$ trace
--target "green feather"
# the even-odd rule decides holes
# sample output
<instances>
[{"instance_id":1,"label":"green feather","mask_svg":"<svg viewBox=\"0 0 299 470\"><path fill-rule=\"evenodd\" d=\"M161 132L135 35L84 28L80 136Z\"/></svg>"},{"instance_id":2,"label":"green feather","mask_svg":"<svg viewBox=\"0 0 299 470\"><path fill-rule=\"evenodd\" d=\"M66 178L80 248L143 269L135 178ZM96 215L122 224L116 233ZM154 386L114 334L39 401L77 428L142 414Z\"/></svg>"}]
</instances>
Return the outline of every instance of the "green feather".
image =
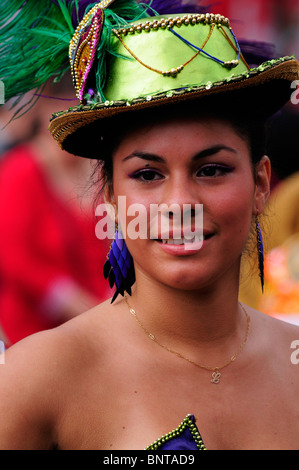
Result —
<instances>
[{"instance_id":1,"label":"green feather","mask_svg":"<svg viewBox=\"0 0 299 470\"><path fill-rule=\"evenodd\" d=\"M15 0L4 0L0 10L0 79L4 82L6 100L17 97L12 106L17 106L19 98L31 90L39 90L52 76L61 76L69 68L68 59L68 48L74 29L71 25L71 17L64 0L60 0L60 7L48 0L31 1Z\"/></svg>"},{"instance_id":2,"label":"green feather","mask_svg":"<svg viewBox=\"0 0 299 470\"><path fill-rule=\"evenodd\" d=\"M98 53L97 57L98 61L96 72L96 85L98 94L102 102L107 101L103 93L103 89L105 85L107 77L107 64L108 54L116 55L111 46L112 29L117 29L125 26L130 22L137 21L141 18L148 16L146 12L148 6L138 4L133 0L130 1L126 0L118 0L110 6L112 7L105 10L105 22L102 34L101 44L98 49Z\"/></svg>"},{"instance_id":3,"label":"green feather","mask_svg":"<svg viewBox=\"0 0 299 470\"><path fill-rule=\"evenodd\" d=\"M72 13L75 8L78 13L79 0L58 0L58 5L49 0L2 0L0 11L0 79L4 82L6 100L16 99L11 106L17 106L21 97L32 90L39 91L49 79L59 80L70 67L68 55L70 41L75 31L72 22ZM107 54L112 53L111 46L112 28L118 28L130 22L146 16L146 6L139 4L134 0L116 0L105 11L105 22L100 45L98 51L98 63L96 71L96 79L99 95L104 99L102 91L106 80L106 68ZM95 6L97 2L93 2L87 8L85 13ZM34 94L28 105L35 98ZM24 106L16 112L23 111Z\"/></svg>"}]
</instances>

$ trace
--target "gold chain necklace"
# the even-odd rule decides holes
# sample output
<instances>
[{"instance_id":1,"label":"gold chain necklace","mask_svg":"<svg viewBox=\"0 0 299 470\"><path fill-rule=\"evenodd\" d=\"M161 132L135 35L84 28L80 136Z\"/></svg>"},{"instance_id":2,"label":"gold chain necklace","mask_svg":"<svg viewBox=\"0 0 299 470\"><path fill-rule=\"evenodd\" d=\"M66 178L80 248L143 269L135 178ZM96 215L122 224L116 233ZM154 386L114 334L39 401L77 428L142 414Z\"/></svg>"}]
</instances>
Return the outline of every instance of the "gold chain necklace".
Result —
<instances>
[{"instance_id":1,"label":"gold chain necklace","mask_svg":"<svg viewBox=\"0 0 299 470\"><path fill-rule=\"evenodd\" d=\"M134 317L138 324L151 340L167 351L188 362L202 369L208 370L213 372L212 375L211 383L216 384L220 384L220 379L222 375L220 371L234 362L241 352L246 344L250 333L250 328L251 322L250 317L246 310L241 303L238 303L245 314L247 319L247 326L246 335L244 340L240 346L238 350L226 363L219 367L212 367L203 365L196 362L184 356L180 353L174 350L163 344L150 332L147 329L141 322L138 317L135 311L130 305L127 298L127 296L125 293L125 301L128 307L130 312Z\"/></svg>"}]
</instances>

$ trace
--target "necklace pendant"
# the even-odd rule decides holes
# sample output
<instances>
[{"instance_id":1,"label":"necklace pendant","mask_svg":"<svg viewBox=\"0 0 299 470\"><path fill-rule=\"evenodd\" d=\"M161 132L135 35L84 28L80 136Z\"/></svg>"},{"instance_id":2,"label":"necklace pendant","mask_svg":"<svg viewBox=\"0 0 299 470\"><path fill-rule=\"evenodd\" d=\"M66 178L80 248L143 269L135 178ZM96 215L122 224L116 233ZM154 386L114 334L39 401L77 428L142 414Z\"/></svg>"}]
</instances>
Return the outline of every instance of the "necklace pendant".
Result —
<instances>
[{"instance_id":1,"label":"necklace pendant","mask_svg":"<svg viewBox=\"0 0 299 470\"><path fill-rule=\"evenodd\" d=\"M211 383L215 384L219 384L220 382L221 374L218 370L214 372L213 372L212 376Z\"/></svg>"}]
</instances>

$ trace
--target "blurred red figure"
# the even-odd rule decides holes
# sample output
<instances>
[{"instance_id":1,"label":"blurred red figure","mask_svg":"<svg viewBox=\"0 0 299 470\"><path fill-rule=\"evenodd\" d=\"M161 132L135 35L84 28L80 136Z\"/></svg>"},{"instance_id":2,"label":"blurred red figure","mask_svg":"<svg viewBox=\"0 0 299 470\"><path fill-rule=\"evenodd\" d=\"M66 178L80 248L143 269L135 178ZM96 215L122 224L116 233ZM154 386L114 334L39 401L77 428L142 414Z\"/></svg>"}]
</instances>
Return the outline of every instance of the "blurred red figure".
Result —
<instances>
[{"instance_id":1,"label":"blurred red figure","mask_svg":"<svg viewBox=\"0 0 299 470\"><path fill-rule=\"evenodd\" d=\"M54 327L87 310L109 297L111 292L102 274L102 270L110 244L97 239L95 233L95 220L92 213L93 199L84 190L83 183L93 173L89 160L77 159L60 150L51 138L43 121L48 119L54 107L59 108L56 100L40 99L34 114L34 124L38 115L40 130L31 141L12 149L3 156L0 162L0 326L2 330L2 338L8 346L35 332ZM31 118L31 112L19 121Z\"/></svg>"}]
</instances>

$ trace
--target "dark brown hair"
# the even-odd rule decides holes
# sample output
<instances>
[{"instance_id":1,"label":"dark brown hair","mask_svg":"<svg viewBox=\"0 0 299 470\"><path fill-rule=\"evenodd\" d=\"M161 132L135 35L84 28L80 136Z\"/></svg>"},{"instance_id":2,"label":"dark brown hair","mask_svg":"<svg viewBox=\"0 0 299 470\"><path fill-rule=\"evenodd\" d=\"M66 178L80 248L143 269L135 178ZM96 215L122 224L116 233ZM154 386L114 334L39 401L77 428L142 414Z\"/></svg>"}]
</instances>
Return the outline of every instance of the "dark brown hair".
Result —
<instances>
[{"instance_id":1,"label":"dark brown hair","mask_svg":"<svg viewBox=\"0 0 299 470\"><path fill-rule=\"evenodd\" d=\"M178 116L217 118L229 122L238 135L248 143L251 157L253 176L255 179L255 169L256 165L266 153L267 139L267 129L265 120L256 116L246 114L235 106L225 106L225 103L220 104L217 100L214 104L210 98L208 106L203 106L202 100L200 108L197 103L183 103L178 105L161 108L129 113L114 119L113 124L104 134L101 154L95 169L95 175L98 175L97 184L99 184L99 195L107 184L111 185L113 178L113 154L124 136L129 131L147 123L154 123L169 119L175 115Z\"/></svg>"}]
</instances>

